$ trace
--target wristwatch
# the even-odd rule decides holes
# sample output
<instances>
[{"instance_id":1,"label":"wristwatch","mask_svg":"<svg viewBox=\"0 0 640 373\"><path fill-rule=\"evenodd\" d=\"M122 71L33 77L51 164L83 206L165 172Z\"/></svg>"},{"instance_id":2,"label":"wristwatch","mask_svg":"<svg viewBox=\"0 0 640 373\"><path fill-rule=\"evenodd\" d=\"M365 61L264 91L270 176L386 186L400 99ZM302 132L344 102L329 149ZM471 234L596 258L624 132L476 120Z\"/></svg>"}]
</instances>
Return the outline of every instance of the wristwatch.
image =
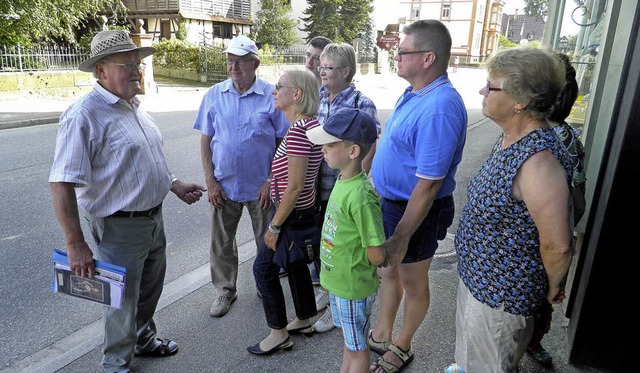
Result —
<instances>
[{"instance_id":1,"label":"wristwatch","mask_svg":"<svg viewBox=\"0 0 640 373\"><path fill-rule=\"evenodd\" d=\"M170 175L171 185L178 180L180 180L175 175L171 173Z\"/></svg>"}]
</instances>

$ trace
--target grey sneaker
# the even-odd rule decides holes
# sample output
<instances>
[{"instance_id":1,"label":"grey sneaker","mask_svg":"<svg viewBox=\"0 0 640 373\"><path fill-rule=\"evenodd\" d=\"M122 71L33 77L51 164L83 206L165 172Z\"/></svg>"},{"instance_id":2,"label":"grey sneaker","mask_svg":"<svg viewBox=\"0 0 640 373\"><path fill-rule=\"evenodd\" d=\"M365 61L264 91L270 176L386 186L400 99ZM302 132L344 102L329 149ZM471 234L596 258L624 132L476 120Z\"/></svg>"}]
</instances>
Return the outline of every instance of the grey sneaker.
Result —
<instances>
[{"instance_id":1,"label":"grey sneaker","mask_svg":"<svg viewBox=\"0 0 640 373\"><path fill-rule=\"evenodd\" d=\"M237 298L237 293L232 299L228 299L226 296L222 295L217 297L214 301L210 309L210 315L213 317L221 317L225 315L229 310L232 304Z\"/></svg>"},{"instance_id":2,"label":"grey sneaker","mask_svg":"<svg viewBox=\"0 0 640 373\"><path fill-rule=\"evenodd\" d=\"M318 294L315 299L316 303L317 312L319 312L323 310L328 307L330 302L329 298L329 294L326 290L320 289L319 288Z\"/></svg>"},{"instance_id":3,"label":"grey sneaker","mask_svg":"<svg viewBox=\"0 0 640 373\"><path fill-rule=\"evenodd\" d=\"M335 328L336 327L333 321L331 309L327 307L327 309L323 315L316 321L313 327L316 332L321 333L329 331Z\"/></svg>"}]
</instances>

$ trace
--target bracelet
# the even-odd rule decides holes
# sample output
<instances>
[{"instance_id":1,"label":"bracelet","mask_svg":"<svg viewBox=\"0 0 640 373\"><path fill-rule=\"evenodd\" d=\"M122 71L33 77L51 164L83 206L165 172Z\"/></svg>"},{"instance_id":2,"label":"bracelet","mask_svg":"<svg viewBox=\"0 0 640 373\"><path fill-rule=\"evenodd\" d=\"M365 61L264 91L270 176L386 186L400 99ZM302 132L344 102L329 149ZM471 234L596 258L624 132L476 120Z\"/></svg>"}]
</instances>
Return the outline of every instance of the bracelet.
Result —
<instances>
[{"instance_id":1,"label":"bracelet","mask_svg":"<svg viewBox=\"0 0 640 373\"><path fill-rule=\"evenodd\" d=\"M174 185L172 184L179 180L174 174L170 174L171 185Z\"/></svg>"},{"instance_id":2,"label":"bracelet","mask_svg":"<svg viewBox=\"0 0 640 373\"><path fill-rule=\"evenodd\" d=\"M273 233L274 234L279 234L281 231L281 227L275 226L271 223L270 223L268 227L269 232Z\"/></svg>"}]
</instances>

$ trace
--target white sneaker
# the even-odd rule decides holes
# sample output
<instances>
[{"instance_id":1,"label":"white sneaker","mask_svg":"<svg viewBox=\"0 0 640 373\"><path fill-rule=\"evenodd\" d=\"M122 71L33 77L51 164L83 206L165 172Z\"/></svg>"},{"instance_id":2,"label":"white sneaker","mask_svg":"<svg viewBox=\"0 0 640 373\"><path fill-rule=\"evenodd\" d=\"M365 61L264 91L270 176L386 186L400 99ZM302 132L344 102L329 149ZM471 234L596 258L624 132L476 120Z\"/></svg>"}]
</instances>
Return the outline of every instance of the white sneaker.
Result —
<instances>
[{"instance_id":1,"label":"white sneaker","mask_svg":"<svg viewBox=\"0 0 640 373\"><path fill-rule=\"evenodd\" d=\"M318 294L315 299L317 311L318 313L328 307L330 302L329 298L329 294L326 290L320 289L319 288Z\"/></svg>"},{"instance_id":2,"label":"white sneaker","mask_svg":"<svg viewBox=\"0 0 640 373\"><path fill-rule=\"evenodd\" d=\"M456 363L452 363L451 365L446 368L445 367L444 373L464 373L464 372Z\"/></svg>"},{"instance_id":3,"label":"white sneaker","mask_svg":"<svg viewBox=\"0 0 640 373\"><path fill-rule=\"evenodd\" d=\"M335 328L336 327L333 321L331 309L327 307L327 309L323 315L315 322L314 327L315 331L319 333L321 333L329 331Z\"/></svg>"}]
</instances>

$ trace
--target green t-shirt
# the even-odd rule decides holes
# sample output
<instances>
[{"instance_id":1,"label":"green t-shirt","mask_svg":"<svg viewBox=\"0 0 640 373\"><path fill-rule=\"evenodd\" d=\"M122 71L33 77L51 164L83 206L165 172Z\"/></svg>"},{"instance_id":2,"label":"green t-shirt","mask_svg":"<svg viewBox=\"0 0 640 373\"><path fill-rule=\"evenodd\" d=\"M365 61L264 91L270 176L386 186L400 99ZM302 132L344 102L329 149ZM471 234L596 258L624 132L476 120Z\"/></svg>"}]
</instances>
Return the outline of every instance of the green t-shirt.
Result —
<instances>
[{"instance_id":1,"label":"green t-shirt","mask_svg":"<svg viewBox=\"0 0 640 373\"><path fill-rule=\"evenodd\" d=\"M380 203L365 173L360 174L347 180L338 179L330 195L324 219L320 252L322 267L320 273L321 285L336 296L347 299L356 300L365 298L378 291L379 281L375 267L369 263L367 255L367 247L384 245L385 240Z\"/></svg>"}]
</instances>

